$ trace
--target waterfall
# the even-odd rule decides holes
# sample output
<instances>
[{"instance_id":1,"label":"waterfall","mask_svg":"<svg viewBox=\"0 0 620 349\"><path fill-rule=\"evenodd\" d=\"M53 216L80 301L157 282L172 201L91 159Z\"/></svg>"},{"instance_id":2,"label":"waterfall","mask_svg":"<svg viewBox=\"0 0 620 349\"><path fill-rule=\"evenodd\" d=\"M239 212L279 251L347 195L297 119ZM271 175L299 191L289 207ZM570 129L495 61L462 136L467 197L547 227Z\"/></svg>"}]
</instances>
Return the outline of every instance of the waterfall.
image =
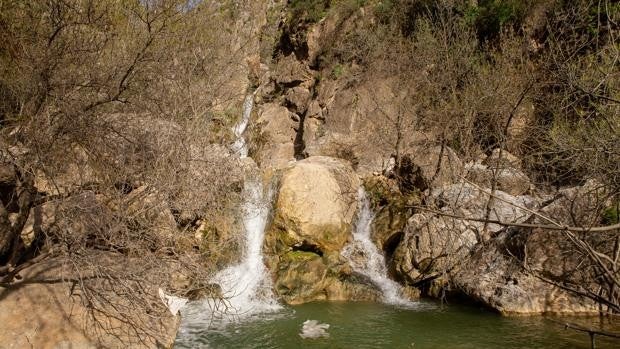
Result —
<instances>
[{"instance_id":1,"label":"waterfall","mask_svg":"<svg viewBox=\"0 0 620 349\"><path fill-rule=\"evenodd\" d=\"M271 190L265 193L260 176L260 171L247 171L244 185L243 221L245 241L242 259L239 264L227 268L218 273L212 281L220 285L227 307L223 313L239 317L267 311L272 311L280 308L273 296L270 277L262 259L262 248L264 233L271 207ZM244 100L242 118L233 130L237 140L233 143L233 150L238 152L240 158L245 159L248 155L247 143L243 135L249 123L253 105L254 94L249 94Z\"/></svg>"},{"instance_id":2,"label":"waterfall","mask_svg":"<svg viewBox=\"0 0 620 349\"><path fill-rule=\"evenodd\" d=\"M406 306L410 306L414 304L401 296L401 286L387 276L387 269L384 256L371 239L372 221L375 218L365 191L361 186L358 191L358 214L357 221L354 227L353 236L353 241L343 249L342 254L349 262L354 270L359 273L367 277L381 290L384 303Z\"/></svg>"},{"instance_id":3,"label":"waterfall","mask_svg":"<svg viewBox=\"0 0 620 349\"><path fill-rule=\"evenodd\" d=\"M244 201L242 207L244 242L243 254L239 264L231 266L217 273L211 281L221 286L223 299L207 299L200 303L189 304L183 313L184 320L180 330L180 338L190 338L192 333L196 331L203 331L206 327L223 325L259 314L272 312L281 309L273 294L271 280L267 269L262 260L262 248L264 233L271 207L272 190L265 192L258 168L252 160L247 158L248 154L247 144L243 135L248 125L253 106L253 94L249 94L244 101L242 118L233 129L236 139L231 149L247 164L243 192Z\"/></svg>"},{"instance_id":4,"label":"waterfall","mask_svg":"<svg viewBox=\"0 0 620 349\"><path fill-rule=\"evenodd\" d=\"M233 151L238 154L241 159L247 158L248 154L247 142L243 135L248 126L254 103L254 94L248 94L245 99L243 105L242 119L234 126L233 130L235 137L235 141L232 147Z\"/></svg>"}]
</instances>

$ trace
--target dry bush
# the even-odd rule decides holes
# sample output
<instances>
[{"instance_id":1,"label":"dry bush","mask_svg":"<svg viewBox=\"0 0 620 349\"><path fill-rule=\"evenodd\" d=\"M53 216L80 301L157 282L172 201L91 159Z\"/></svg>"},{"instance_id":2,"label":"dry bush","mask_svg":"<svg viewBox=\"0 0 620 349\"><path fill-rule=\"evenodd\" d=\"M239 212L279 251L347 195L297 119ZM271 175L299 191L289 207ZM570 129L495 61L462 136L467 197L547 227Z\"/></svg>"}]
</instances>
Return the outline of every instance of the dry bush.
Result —
<instances>
[{"instance_id":1,"label":"dry bush","mask_svg":"<svg viewBox=\"0 0 620 349\"><path fill-rule=\"evenodd\" d=\"M9 287L21 270L44 259L53 259L65 264L77 279L83 302L98 320L103 313L131 325L138 339L149 334L149 329L137 322L135 314L161 313L163 306L153 300L153 284L183 296L204 286L194 280L207 280L216 267L203 263L208 258L222 258L231 237L201 244L195 240L194 232L200 224L224 215L235 216L243 180L240 166L226 147L234 115L225 113L241 103L244 93L246 72L241 61L247 37L237 32L244 20L237 21L238 9L226 3L216 8L207 3L188 9L184 1L166 0L146 2L128 1L59 0L55 1L5 1L0 4L0 94L8 99L0 103L1 168L15 172L4 187L0 209L0 275L2 287ZM31 229L29 238L22 234L23 227Z\"/></svg>"}]
</instances>

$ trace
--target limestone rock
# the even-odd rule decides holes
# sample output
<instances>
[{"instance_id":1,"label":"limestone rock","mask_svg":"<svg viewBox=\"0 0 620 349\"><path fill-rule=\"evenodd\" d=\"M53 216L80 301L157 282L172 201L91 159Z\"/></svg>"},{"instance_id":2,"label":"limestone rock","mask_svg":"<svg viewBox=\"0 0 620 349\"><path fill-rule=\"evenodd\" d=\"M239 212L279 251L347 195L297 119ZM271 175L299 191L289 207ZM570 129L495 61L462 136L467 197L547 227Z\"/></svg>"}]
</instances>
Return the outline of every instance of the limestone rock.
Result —
<instances>
[{"instance_id":1,"label":"limestone rock","mask_svg":"<svg viewBox=\"0 0 620 349\"><path fill-rule=\"evenodd\" d=\"M439 187L458 182L463 171L463 164L454 150L447 146L436 146L430 147L416 146L403 157L403 162L411 161L415 168L419 168L420 182L426 184L423 186L432 187ZM412 179L413 183L417 179Z\"/></svg>"},{"instance_id":2,"label":"limestone rock","mask_svg":"<svg viewBox=\"0 0 620 349\"><path fill-rule=\"evenodd\" d=\"M479 246L471 257L463 261L463 265L453 277L453 281L458 289L468 296L504 314L527 314L560 313L571 314L582 313L597 314L598 306L593 302L583 298L574 296L559 288L544 282L532 275L524 273L520 262L510 255L510 232L504 232L484 246ZM548 243L558 239L537 239L528 242L528 253L535 251L539 255L544 251L545 258L555 259L554 264L560 266L566 263L566 256L561 256L560 251ZM539 257L529 256L528 260Z\"/></svg>"},{"instance_id":3,"label":"limestone rock","mask_svg":"<svg viewBox=\"0 0 620 349\"><path fill-rule=\"evenodd\" d=\"M298 114L302 114L307 111L309 101L311 97L310 91L306 88L301 86L297 86L288 90L286 96L286 100L295 110Z\"/></svg>"},{"instance_id":4,"label":"limestone rock","mask_svg":"<svg viewBox=\"0 0 620 349\"><path fill-rule=\"evenodd\" d=\"M410 218L405 229L405 233L394 254L392 267L400 278L411 284L415 284L429 278L434 278L451 271L460 264L481 239L488 240L490 235L501 230L502 226L495 224L488 224L485 231L484 223L460 219L428 212L422 212L414 215ZM469 217L484 217L489 196L472 185L465 183L461 183L434 190L431 194L442 212L456 216ZM514 206L515 205L531 209L537 205L537 201L530 197L524 196L512 196L500 191L496 191L496 195L505 201L494 199L491 204L490 219L508 222L523 222L531 215L527 212Z\"/></svg>"},{"instance_id":5,"label":"limestone rock","mask_svg":"<svg viewBox=\"0 0 620 349\"><path fill-rule=\"evenodd\" d=\"M298 162L283 172L277 199L275 205L275 214L270 233L279 242L285 246L300 246L304 244L314 246L324 252L333 251L338 251L350 240L353 217L357 206L356 193L360 183L357 177L349 166L337 159L326 157L311 157Z\"/></svg>"},{"instance_id":6,"label":"limestone rock","mask_svg":"<svg viewBox=\"0 0 620 349\"><path fill-rule=\"evenodd\" d=\"M277 63L273 75L277 83L286 85L293 84L299 85L304 81L311 80L313 77L311 72L304 62L298 61L293 53L280 59Z\"/></svg>"},{"instance_id":7,"label":"limestone rock","mask_svg":"<svg viewBox=\"0 0 620 349\"><path fill-rule=\"evenodd\" d=\"M274 208L274 219L266 234L264 249L267 256L266 260L273 274L276 293L282 297L285 302L294 304L317 300L376 300L381 297L375 286L366 278L353 272L351 268L340 256L340 251L351 239L353 219L357 205L357 192L360 182L350 166L339 160L327 157L311 157L298 162L284 170L280 182L280 186Z\"/></svg>"},{"instance_id":8,"label":"limestone rock","mask_svg":"<svg viewBox=\"0 0 620 349\"><path fill-rule=\"evenodd\" d=\"M426 279L435 278L453 269L469 252L477 244L476 232L464 221L433 215L429 213L419 213L411 217L407 225L403 239L396 249L393 258L393 268L398 276L409 284L416 284Z\"/></svg>"},{"instance_id":9,"label":"limestone rock","mask_svg":"<svg viewBox=\"0 0 620 349\"><path fill-rule=\"evenodd\" d=\"M295 128L297 125L292 118L292 114L286 107L273 103L268 103L261 106L257 123L258 133L252 143L255 147L253 157L262 168L282 168L286 166L294 160L294 150Z\"/></svg>"},{"instance_id":10,"label":"limestone rock","mask_svg":"<svg viewBox=\"0 0 620 349\"><path fill-rule=\"evenodd\" d=\"M465 166L466 178L471 181L479 185L487 188L491 188L495 171L496 188L511 195L522 195L528 192L532 186L528 176L519 169L512 167L495 169L495 170L485 165L477 163L470 163Z\"/></svg>"},{"instance_id":11,"label":"limestone rock","mask_svg":"<svg viewBox=\"0 0 620 349\"><path fill-rule=\"evenodd\" d=\"M521 161L519 158L505 150L500 151L500 149L496 147L489 156L485 159L484 164L490 167L499 168L508 168L510 167L519 169L521 166ZM499 156L501 152L501 157Z\"/></svg>"},{"instance_id":12,"label":"limestone rock","mask_svg":"<svg viewBox=\"0 0 620 349\"><path fill-rule=\"evenodd\" d=\"M0 342L3 348L39 348L43 349L72 348L94 349L99 348L151 348L172 347L180 318L171 316L164 307L161 314L145 314L138 311L134 314L130 314L132 320L145 326L155 335L151 337L142 337L143 341L131 333L133 328L115 317L114 310L106 309L112 317L98 312L97 316L107 332L102 332L101 328L95 326L92 319L88 314L89 310L80 299L79 288L69 281L71 277L71 270L54 261L48 261L36 265L21 272L24 281L17 281L13 287L0 289ZM107 294L109 302L121 301L112 294ZM153 296L157 292L153 288Z\"/></svg>"},{"instance_id":13,"label":"limestone rock","mask_svg":"<svg viewBox=\"0 0 620 349\"><path fill-rule=\"evenodd\" d=\"M281 257L277 273L274 288L279 296L288 304L299 304L319 300L332 300L375 301L380 299L381 295L373 284L364 277L351 271L339 258L337 254L322 257L315 253L302 251L289 251Z\"/></svg>"},{"instance_id":14,"label":"limestone rock","mask_svg":"<svg viewBox=\"0 0 620 349\"><path fill-rule=\"evenodd\" d=\"M365 178L363 182L374 210L375 214L372 224L371 238L378 248L386 253L386 257L390 257L402 237L405 226L412 213L411 206L420 204L420 198L417 194L405 195L399 191L397 180L379 175Z\"/></svg>"}]
</instances>

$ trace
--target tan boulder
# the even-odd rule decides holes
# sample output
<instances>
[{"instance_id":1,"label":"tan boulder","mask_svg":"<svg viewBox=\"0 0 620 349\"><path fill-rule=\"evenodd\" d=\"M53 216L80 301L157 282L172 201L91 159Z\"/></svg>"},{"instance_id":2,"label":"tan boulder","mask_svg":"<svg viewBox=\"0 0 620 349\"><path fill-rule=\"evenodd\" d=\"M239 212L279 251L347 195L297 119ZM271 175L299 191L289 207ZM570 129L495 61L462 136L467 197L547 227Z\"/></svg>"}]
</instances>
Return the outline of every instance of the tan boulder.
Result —
<instances>
[{"instance_id":1,"label":"tan boulder","mask_svg":"<svg viewBox=\"0 0 620 349\"><path fill-rule=\"evenodd\" d=\"M40 263L21 272L22 280L9 287L0 290L0 348L38 348L42 349L73 348L89 349L102 348L154 348L171 347L175 339L180 318L171 315L162 305L160 314L146 314L138 309L131 314L125 313L121 316L110 304L120 305L123 301L112 293L104 293L110 303L96 303L101 311L96 313L99 322L95 323L81 297L80 286L71 281L73 276L70 268L54 261ZM131 324L126 323L122 316L126 316L137 325L148 331L149 335L141 332L141 339L136 335ZM157 289L152 289L155 301Z\"/></svg>"},{"instance_id":2,"label":"tan boulder","mask_svg":"<svg viewBox=\"0 0 620 349\"><path fill-rule=\"evenodd\" d=\"M295 164L284 170L280 182L280 186L274 208L274 219L266 234L264 249L269 267L273 274L275 291L287 303L296 304L316 300L379 300L380 294L368 279L354 272L340 255L341 249L351 240L354 216L357 208L357 192L360 182L350 166L343 161L327 157L310 157Z\"/></svg>"},{"instance_id":3,"label":"tan boulder","mask_svg":"<svg viewBox=\"0 0 620 349\"><path fill-rule=\"evenodd\" d=\"M508 232L503 232L496 238L477 248L470 258L463 260L461 266L452 276L453 285L466 295L504 314L538 314L551 313L574 314L596 314L599 310L599 306L592 301L569 293L564 290L543 281L534 275L524 272L522 263L515 254L515 246L524 242L514 242L515 238ZM528 255L528 261L537 260L542 262L541 257L556 268L563 268L562 273L569 272L579 261L569 262L570 257L562 253L561 242L557 238L557 234L553 233L553 237L538 232L526 240Z\"/></svg>"},{"instance_id":4,"label":"tan boulder","mask_svg":"<svg viewBox=\"0 0 620 349\"><path fill-rule=\"evenodd\" d=\"M334 158L324 157L311 157L296 163L284 171L281 179L280 187L275 205L274 219L270 232L273 237L282 244L289 247L304 244L312 245L324 252L331 251L340 251L350 238L353 219L357 204L356 193L360 183L358 178L347 164Z\"/></svg>"}]
</instances>

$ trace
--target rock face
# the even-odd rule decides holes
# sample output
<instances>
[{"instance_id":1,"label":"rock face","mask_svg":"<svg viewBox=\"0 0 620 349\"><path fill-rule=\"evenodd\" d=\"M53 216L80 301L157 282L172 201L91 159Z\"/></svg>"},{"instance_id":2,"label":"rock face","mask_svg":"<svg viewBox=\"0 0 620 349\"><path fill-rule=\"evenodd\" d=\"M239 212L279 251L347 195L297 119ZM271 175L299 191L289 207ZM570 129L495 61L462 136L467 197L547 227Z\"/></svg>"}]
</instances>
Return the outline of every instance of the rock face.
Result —
<instances>
[{"instance_id":1,"label":"rock face","mask_svg":"<svg viewBox=\"0 0 620 349\"><path fill-rule=\"evenodd\" d=\"M267 255L267 261L274 276L275 291L288 303L294 304L317 300L372 300L380 298L378 292L366 278L353 272L340 255L340 251L351 238L352 225L357 203L356 195L360 182L349 165L336 159L325 157L311 157L296 163L283 172L274 209L274 219L266 235L264 251Z\"/></svg>"},{"instance_id":2,"label":"rock face","mask_svg":"<svg viewBox=\"0 0 620 349\"><path fill-rule=\"evenodd\" d=\"M485 223L465 220L428 212L421 212L413 215L409 220L405 229L404 237L394 253L393 268L398 276L410 284L414 285L426 280L436 278L451 271L462 262L481 239L488 240L491 234L503 228L498 224L488 224L485 231ZM441 208L441 213L462 217L484 217L486 213L486 206L490 196L469 183L460 183L433 190L432 197ZM528 208L533 208L536 204L535 200L526 196L512 196L497 190L496 195L506 201L501 201L496 199L492 201L489 219L511 222L522 222L529 217L529 213L522 211L509 203Z\"/></svg>"},{"instance_id":3,"label":"rock face","mask_svg":"<svg viewBox=\"0 0 620 349\"><path fill-rule=\"evenodd\" d=\"M0 316L0 341L2 348L84 348L84 349L129 347L134 348L151 348L172 347L180 318L173 316L163 308L162 314L138 315L138 309L133 320L137 324L146 324L155 336L146 338L142 341L133 334L130 326L113 317L99 313L98 317L105 329L95 326L80 298L79 287L68 281L71 275L70 270L55 262L46 262L25 270L21 274L27 282L17 282L12 287L1 289L2 309ZM119 300L112 298L112 302Z\"/></svg>"},{"instance_id":4,"label":"rock face","mask_svg":"<svg viewBox=\"0 0 620 349\"><path fill-rule=\"evenodd\" d=\"M285 166L295 159L294 143L296 122L294 120L294 114L289 111L286 107L273 103L268 103L261 106L257 122L258 127L260 130L254 142L255 146L253 153L254 160L263 168L281 168Z\"/></svg>"},{"instance_id":5,"label":"rock face","mask_svg":"<svg viewBox=\"0 0 620 349\"><path fill-rule=\"evenodd\" d=\"M336 252L321 256L317 253L301 251L290 251L280 257L274 288L278 295L289 304L297 304L320 300L353 300L376 301L381 298L381 294L367 278L352 271L350 267L343 261Z\"/></svg>"},{"instance_id":6,"label":"rock face","mask_svg":"<svg viewBox=\"0 0 620 349\"><path fill-rule=\"evenodd\" d=\"M464 259L464 263L454 275L453 280L456 287L468 296L504 314L581 313L596 314L599 310L597 305L593 302L580 297L576 297L557 287L542 281L533 275L524 273L521 262L512 253L516 253L515 248L526 246L531 259L545 261L558 267L565 273L574 263L567 263L566 256L560 255L563 249L558 245L557 232L554 237L539 231L523 242L515 241L515 237L509 232L503 232L485 246L479 246L470 258Z\"/></svg>"},{"instance_id":7,"label":"rock face","mask_svg":"<svg viewBox=\"0 0 620 349\"><path fill-rule=\"evenodd\" d=\"M488 157L481 162L473 163L468 163L465 167L465 171L467 179L481 186L489 188L492 187L492 182L496 180L496 188L511 195L522 195L528 192L532 185L529 178L521 169L521 163L520 159L506 151L501 152L496 148Z\"/></svg>"},{"instance_id":8,"label":"rock face","mask_svg":"<svg viewBox=\"0 0 620 349\"><path fill-rule=\"evenodd\" d=\"M420 170L417 174L420 178L417 180L427 187L439 187L451 184L459 181L459 177L463 170L463 165L457 154L448 146L436 146L432 147L415 147L404 156L404 161L409 161ZM415 182L416 178L411 180Z\"/></svg>"}]
</instances>

